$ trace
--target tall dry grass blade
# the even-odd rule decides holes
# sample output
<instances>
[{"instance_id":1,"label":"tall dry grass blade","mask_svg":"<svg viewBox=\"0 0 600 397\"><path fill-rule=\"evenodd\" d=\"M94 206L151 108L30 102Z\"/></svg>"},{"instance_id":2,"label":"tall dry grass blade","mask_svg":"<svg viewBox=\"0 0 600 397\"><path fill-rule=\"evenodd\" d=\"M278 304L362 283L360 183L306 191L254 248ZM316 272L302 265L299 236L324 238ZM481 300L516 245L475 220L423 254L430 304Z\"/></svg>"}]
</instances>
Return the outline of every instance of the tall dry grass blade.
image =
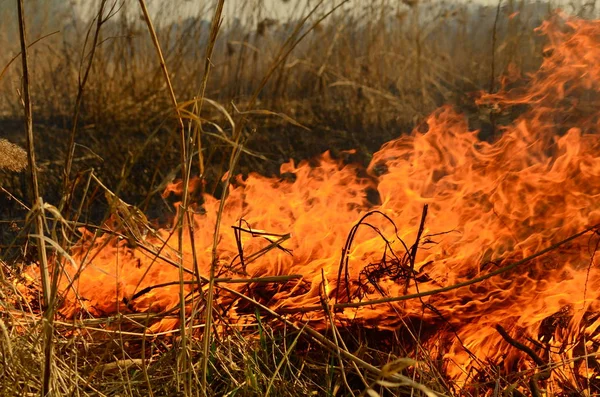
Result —
<instances>
[{"instance_id":1,"label":"tall dry grass blade","mask_svg":"<svg viewBox=\"0 0 600 397\"><path fill-rule=\"evenodd\" d=\"M21 56L21 52L20 52L10 59L10 60L3 68L0 72L0 80L1 80L9 69L12 64L13 63ZM35 40L27 45L27 48L30 48L36 44L44 39L60 32L61 31L54 31L39 38Z\"/></svg>"},{"instance_id":2,"label":"tall dry grass blade","mask_svg":"<svg viewBox=\"0 0 600 397\"><path fill-rule=\"evenodd\" d=\"M185 127L181 118L177 100L169 74L160 44L146 5L145 0L139 0L139 2L142 12L144 20L146 24L158 57L160 62L160 66L166 83L170 99L174 107L181 130L183 131Z\"/></svg>"},{"instance_id":3,"label":"tall dry grass blade","mask_svg":"<svg viewBox=\"0 0 600 397\"><path fill-rule=\"evenodd\" d=\"M489 92L494 94L496 87L495 85L496 81L496 60L497 44L498 22L501 10L502 0L498 0L495 18L492 30L491 60L490 71L490 81ZM489 116L491 126L492 130L492 136L496 136L496 113L492 111Z\"/></svg>"},{"instance_id":4,"label":"tall dry grass blade","mask_svg":"<svg viewBox=\"0 0 600 397\"><path fill-rule=\"evenodd\" d=\"M96 26L89 55L87 56L88 60L84 73L81 75L81 66L78 81L78 90L71 122L71 132L65 162L63 180L63 193L59 207L61 212L70 199L69 191L70 176L75 149L75 140L77 129L77 125L81 109L85 87L89 77L94 58L95 53L98 46L98 42L102 25L106 20L103 16L105 7L107 0L101 0L96 18ZM85 52L86 46L91 30L91 25L87 32L82 52L82 57L81 62L83 63L86 57Z\"/></svg>"},{"instance_id":5,"label":"tall dry grass blade","mask_svg":"<svg viewBox=\"0 0 600 397\"><path fill-rule=\"evenodd\" d=\"M207 376L211 342L211 336L213 309L215 269L216 263L214 259L210 266L208 293L206 298L205 321L203 340L203 344L201 388L204 395L208 396ZM212 55L221 24L222 15L224 4L224 0L218 0L211 24L210 36L205 55L205 68L197 104L197 115L201 115L208 80L211 67L211 61ZM196 123L195 128L194 141L201 145L202 123ZM201 175L203 174L204 162L202 155L202 147L200 146L199 151L199 162L201 169ZM213 243L213 253L216 252L217 239ZM221 210L218 214L219 219L216 223L220 224L220 220L222 213ZM187 178L185 185L187 186L189 182L189 168ZM197 269L197 266L194 254L194 268ZM197 272L198 283L200 284L200 274ZM192 223L189 224L191 234Z\"/></svg>"},{"instance_id":6,"label":"tall dry grass blade","mask_svg":"<svg viewBox=\"0 0 600 397\"><path fill-rule=\"evenodd\" d=\"M40 195L35 157L33 127L32 103L30 93L30 82L27 46L27 35L23 0L17 0L19 27L19 33L21 49L23 80L23 92L22 97L25 116L25 125L27 145L27 155L30 172L30 180L34 204L38 207L36 217L36 229L38 236L38 250L42 282L42 290L44 301L44 357L41 396L46 396L51 392L52 376L53 334L53 303L50 299L52 295L47 256L46 247L43 237L44 236L43 201Z\"/></svg>"},{"instance_id":7,"label":"tall dry grass blade","mask_svg":"<svg viewBox=\"0 0 600 397\"><path fill-rule=\"evenodd\" d=\"M184 181L184 189L182 201L179 212L177 226L179 234L179 274L180 286L179 290L180 300L179 304L180 316L181 342L181 349L179 357L180 367L178 374L183 373L185 378L184 385L184 393L186 397L191 395L191 383L192 375L191 366L188 355L188 346L186 327L186 317L183 262L183 230L184 216L187 210L188 186L189 177L188 168L188 147L184 124L166 64L157 35L144 0L139 0L140 7L159 60L161 69L167 86L169 95L175 110L180 130L181 144L181 154L182 178Z\"/></svg>"},{"instance_id":8,"label":"tall dry grass blade","mask_svg":"<svg viewBox=\"0 0 600 397\"><path fill-rule=\"evenodd\" d=\"M269 66L259 85L254 91L247 107L247 111L252 111L261 93L272 76L275 72L286 60L299 43L322 22L350 0L343 0L332 8L322 16L315 21L303 34L302 29L311 17L312 17L324 2L321 0L311 9L309 13L296 24L293 32L285 41L279 50L274 60ZM237 142L241 138L241 134L247 121L247 117L242 115L240 122L237 125L234 136ZM230 168L229 172L233 174L233 169Z\"/></svg>"}]
</instances>

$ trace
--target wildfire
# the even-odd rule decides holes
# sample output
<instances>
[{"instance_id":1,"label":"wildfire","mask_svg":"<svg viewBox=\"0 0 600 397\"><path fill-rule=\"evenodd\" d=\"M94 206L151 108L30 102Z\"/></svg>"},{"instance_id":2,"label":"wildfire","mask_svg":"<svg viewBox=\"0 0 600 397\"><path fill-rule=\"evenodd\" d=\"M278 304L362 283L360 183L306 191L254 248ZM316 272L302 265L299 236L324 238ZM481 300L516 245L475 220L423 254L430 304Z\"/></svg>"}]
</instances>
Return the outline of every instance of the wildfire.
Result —
<instances>
[{"instance_id":1,"label":"wildfire","mask_svg":"<svg viewBox=\"0 0 600 397\"><path fill-rule=\"evenodd\" d=\"M480 141L477 131L470 131L465 117L446 106L428 117L423 127L386 144L375 154L367 170L335 160L327 152L316 161L284 164L281 169L282 178L269 178L255 174L237 180L230 192L221 221L216 266L218 277L252 278L298 274L303 277L267 286L257 283L229 285L276 311L308 319L316 329L328 327L321 304L354 303L431 291L474 279L540 251L600 221L600 140L597 133L600 113L600 21L587 21L558 16L538 28L550 40L541 69L516 88L482 96L481 104L518 115L511 124L498 126L498 138L492 142ZM510 372L530 369L539 363L506 341L498 327L534 352L545 364L567 362L571 379L551 373L556 385L593 377L592 369L574 357L598 351L600 318L600 276L596 235L588 233L509 271L474 284L418 299L334 310L338 323L358 323L370 327L395 329L418 317L437 330L435 337L423 337L424 347L442 361L449 378L465 380L490 362ZM76 266L68 263L61 284L66 294L61 313L69 317L85 314L107 315L119 312L160 312L176 308L179 302L178 263L183 259L188 282L196 272L203 276L209 275L219 200L207 195L192 216L193 241L185 228L182 253L178 253L178 234L167 228L146 234L143 247L133 248L127 240L107 234L95 240L89 231L72 253ZM223 290L216 295L233 322L249 309ZM186 292L191 294L198 285L186 284ZM173 321L161 328L178 326ZM412 247L419 235L418 249Z\"/></svg>"}]
</instances>

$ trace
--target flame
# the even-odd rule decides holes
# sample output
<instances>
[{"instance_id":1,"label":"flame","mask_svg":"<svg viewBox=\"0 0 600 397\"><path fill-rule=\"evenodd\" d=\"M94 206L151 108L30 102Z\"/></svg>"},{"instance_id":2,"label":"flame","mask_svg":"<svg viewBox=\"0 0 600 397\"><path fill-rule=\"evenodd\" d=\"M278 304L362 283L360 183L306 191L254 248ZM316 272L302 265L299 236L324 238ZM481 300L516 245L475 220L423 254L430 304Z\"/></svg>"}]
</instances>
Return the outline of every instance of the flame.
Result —
<instances>
[{"instance_id":1,"label":"flame","mask_svg":"<svg viewBox=\"0 0 600 397\"><path fill-rule=\"evenodd\" d=\"M450 107L439 108L416 131L385 144L374 156L367 169L337 160L328 153L313 161L291 162L281 165L282 178L270 178L255 174L237 178L229 193L222 216L215 264L219 277L249 278L298 274L303 277L278 284L230 285L280 313L295 313L322 330L328 324L323 310L306 311L323 303L353 303L425 292L467 281L534 254L600 221L600 140L597 135L600 104L600 23L558 15L538 28L550 40L541 68L516 87L481 96L480 103L517 116L511 124L498 127L499 137L492 142L480 140L477 131L470 130L466 118ZM449 379L471 381L491 363L508 372L532 369L536 363L501 337L497 326L538 354L546 362L564 362L572 370L551 375L555 384L586 379L593 375L586 366L573 360L578 355L597 350L600 304L600 272L597 268L597 236L588 233L507 272L472 285L419 299L339 309L334 313L339 324L354 322L369 327L395 329L417 318L431 325L431 335L420 336L431 356L439 358ZM179 285L154 286L179 279L177 264L182 261L188 282L196 271L205 276L209 275L219 200L206 194L191 218L193 242L187 227L183 235L183 252L178 253L178 234L171 229L162 229L147 235L143 247L134 248L126 239L106 234L98 238L88 231L73 252L74 263L65 265L63 315L70 317L84 314L107 315L119 312L161 312L178 307ZM225 291L218 292L218 304L232 304L227 316L234 322L250 309ZM421 238L412 264L409 253L420 232ZM156 326L154 330L177 327L176 319ZM429 207L422 230L420 226L425 206ZM192 293L194 285L185 284L186 293ZM229 226L237 226L238 240ZM168 192L181 190L179 185L170 187ZM158 260L152 251L161 251Z\"/></svg>"}]
</instances>

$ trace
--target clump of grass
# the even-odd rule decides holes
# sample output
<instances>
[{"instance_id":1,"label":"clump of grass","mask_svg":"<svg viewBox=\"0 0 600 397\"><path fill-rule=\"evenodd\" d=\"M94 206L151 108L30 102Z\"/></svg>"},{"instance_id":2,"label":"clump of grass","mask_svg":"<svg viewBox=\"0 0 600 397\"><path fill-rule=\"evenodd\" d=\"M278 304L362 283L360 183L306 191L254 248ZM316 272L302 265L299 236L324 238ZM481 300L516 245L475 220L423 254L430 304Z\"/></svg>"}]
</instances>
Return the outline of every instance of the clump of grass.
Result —
<instances>
[{"instance_id":1,"label":"clump of grass","mask_svg":"<svg viewBox=\"0 0 600 397\"><path fill-rule=\"evenodd\" d=\"M0 139L0 169L16 172L23 171L27 166L27 155L26 151L17 145L12 143L5 139Z\"/></svg>"}]
</instances>

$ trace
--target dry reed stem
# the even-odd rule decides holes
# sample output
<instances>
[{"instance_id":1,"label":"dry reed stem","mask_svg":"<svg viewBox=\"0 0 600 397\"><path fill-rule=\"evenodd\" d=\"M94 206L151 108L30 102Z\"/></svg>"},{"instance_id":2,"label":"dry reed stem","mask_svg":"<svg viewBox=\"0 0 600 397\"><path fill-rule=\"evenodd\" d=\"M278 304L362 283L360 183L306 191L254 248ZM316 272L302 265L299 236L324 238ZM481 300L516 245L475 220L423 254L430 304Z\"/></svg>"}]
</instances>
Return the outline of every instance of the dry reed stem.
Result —
<instances>
[{"instance_id":1,"label":"dry reed stem","mask_svg":"<svg viewBox=\"0 0 600 397\"><path fill-rule=\"evenodd\" d=\"M198 116L199 119L202 112L207 86L212 65L212 58L214 49L220 29L222 21L222 14L225 0L218 0L211 24L210 35L205 55L204 71L199 91L194 102L194 111ZM199 174L202 179L205 174L205 162L203 154L202 141L201 139L204 132L201 121L194 125L193 141L198 147L198 152Z\"/></svg>"},{"instance_id":2,"label":"dry reed stem","mask_svg":"<svg viewBox=\"0 0 600 397\"><path fill-rule=\"evenodd\" d=\"M204 395L208 395L208 390L207 377L210 348L213 309L214 289L214 283L216 262L213 257L210 268L208 292L206 297L205 320L205 325L203 339L203 345L201 387ZM205 55L205 67L199 94L198 102L193 103L195 108L197 105L197 112L199 118L201 114L207 85L212 63L211 60L214 48L220 28L223 9L224 4L224 0L218 0L211 23L210 35ZM200 175L204 177L204 162L201 144L202 122L195 124L195 130L193 142L197 143L199 147L199 157ZM200 286L200 275L197 264L195 244L193 245L194 261L194 267L198 284ZM190 166L184 182L184 190L187 194L187 186L189 183L191 163L191 155L190 158ZM188 222L191 241L194 241L192 223ZM217 224L220 224L220 218L223 216L221 210L218 215ZM213 241L213 254L216 250L217 240ZM214 233L219 233L217 228ZM193 317L190 326L191 327L193 323Z\"/></svg>"},{"instance_id":3,"label":"dry reed stem","mask_svg":"<svg viewBox=\"0 0 600 397\"><path fill-rule=\"evenodd\" d=\"M99 37L102 24L106 21L103 16L104 12L104 8L107 0L101 0L96 18L96 27L93 38L88 63L82 76L81 71L81 66L79 71L78 86L78 90L71 122L72 124L67 153L65 160L63 180L63 194L59 208L61 212L70 199L69 188L70 176L75 149L75 139L77 130L77 126L81 109L85 87L88 80L91 69L98 44ZM91 30L91 25L87 32L82 55L81 63L83 63L85 58L85 50L88 38Z\"/></svg>"},{"instance_id":4,"label":"dry reed stem","mask_svg":"<svg viewBox=\"0 0 600 397\"><path fill-rule=\"evenodd\" d=\"M179 290L180 300L181 344L181 348L179 358L181 361L181 367L177 374L183 373L186 379L183 383L185 396L190 396L192 392L191 387L191 366L188 355L188 346L187 334L185 330L186 317L185 304L184 278L183 263L183 234L184 216L187 211L189 181L188 158L188 144L182 117L166 64L157 35L144 0L139 0L140 7L159 60L161 69L167 86L169 95L175 110L180 129L181 147L181 158L182 174L184 182L184 188L182 200L179 211L177 226L179 234L179 250L180 254L179 271L180 286Z\"/></svg>"},{"instance_id":5,"label":"dry reed stem","mask_svg":"<svg viewBox=\"0 0 600 397\"><path fill-rule=\"evenodd\" d=\"M404 294L406 294L408 290L410 281L410 275L414 275L414 270L416 258L417 253L421 238L424 228L428 210L428 204L425 204L423 208L420 222L415 242L411 248L410 255L410 264L409 277L407 277L405 285Z\"/></svg>"},{"instance_id":6,"label":"dry reed stem","mask_svg":"<svg viewBox=\"0 0 600 397\"><path fill-rule=\"evenodd\" d=\"M321 299L322 306L332 331L334 345L335 344L336 348L335 352L337 356L340 368L340 373L346 390L354 397L355 395L350 386L347 379L344 363L341 354L340 342L344 343L342 338L337 339L339 334L335 324L334 317L329 309L331 305L328 298L328 283L322 268L321 271L321 275L322 279L320 287ZM362 379L364 380L360 371L357 371Z\"/></svg>"},{"instance_id":7,"label":"dry reed stem","mask_svg":"<svg viewBox=\"0 0 600 397\"><path fill-rule=\"evenodd\" d=\"M52 322L54 313L52 299L53 294L49 272L45 240L43 204L39 189L35 157L33 127L33 121L27 46L27 35L23 0L17 0L19 24L19 35L20 39L23 77L23 94L22 98L24 107L28 162L30 171L30 180L33 196L36 225L36 230L38 238L38 249L42 282L43 301L45 306L43 322L44 326L44 356L41 395L46 396L50 393L52 386L53 328Z\"/></svg>"}]
</instances>

